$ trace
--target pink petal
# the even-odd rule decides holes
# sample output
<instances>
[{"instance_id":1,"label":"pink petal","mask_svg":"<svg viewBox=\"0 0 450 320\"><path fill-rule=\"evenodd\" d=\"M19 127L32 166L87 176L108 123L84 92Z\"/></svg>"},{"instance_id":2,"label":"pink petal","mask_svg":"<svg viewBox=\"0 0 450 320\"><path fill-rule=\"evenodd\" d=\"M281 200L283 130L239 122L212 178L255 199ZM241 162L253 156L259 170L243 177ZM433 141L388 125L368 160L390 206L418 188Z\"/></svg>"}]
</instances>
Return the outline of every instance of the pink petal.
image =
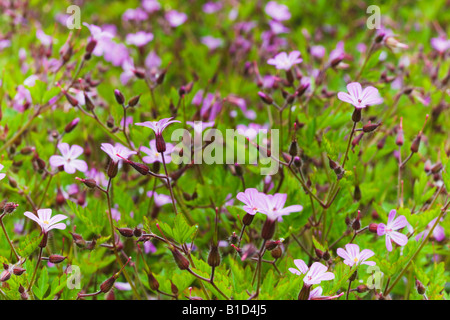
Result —
<instances>
[{"instance_id":1,"label":"pink petal","mask_svg":"<svg viewBox=\"0 0 450 320\"><path fill-rule=\"evenodd\" d=\"M407 244L408 240L407 236L398 232L394 232L396 231L392 232L390 236L391 236L392 240L393 241L399 245L401 246L405 246Z\"/></svg>"},{"instance_id":2,"label":"pink petal","mask_svg":"<svg viewBox=\"0 0 450 320\"><path fill-rule=\"evenodd\" d=\"M352 82L347 85L347 89L351 96L356 99L356 100L360 98L362 92L362 88L360 83L356 82Z\"/></svg>"}]
</instances>

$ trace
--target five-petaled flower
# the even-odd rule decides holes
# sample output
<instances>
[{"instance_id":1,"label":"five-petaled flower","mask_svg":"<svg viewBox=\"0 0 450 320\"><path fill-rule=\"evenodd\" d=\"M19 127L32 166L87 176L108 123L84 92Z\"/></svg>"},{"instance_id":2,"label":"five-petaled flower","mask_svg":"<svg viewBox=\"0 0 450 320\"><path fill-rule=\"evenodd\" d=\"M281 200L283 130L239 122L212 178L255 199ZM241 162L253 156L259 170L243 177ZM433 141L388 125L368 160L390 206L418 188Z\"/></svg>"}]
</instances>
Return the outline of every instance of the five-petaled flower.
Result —
<instances>
[{"instance_id":1,"label":"five-petaled flower","mask_svg":"<svg viewBox=\"0 0 450 320\"><path fill-rule=\"evenodd\" d=\"M380 223L377 228L377 233L379 236L386 235L386 246L388 251L392 251L392 245L391 240L400 246L404 246L407 244L408 240L407 236L401 233L396 231L405 227L408 223L405 216L398 216L395 220L396 212L395 208L389 212L387 225Z\"/></svg>"},{"instance_id":2,"label":"five-petaled flower","mask_svg":"<svg viewBox=\"0 0 450 320\"><path fill-rule=\"evenodd\" d=\"M313 263L309 269L306 264L303 260L299 259L294 259L294 263L298 269L293 268L289 268L290 272L297 275L305 274L305 277L303 279L304 285L311 286L315 284L320 284L321 281L325 281L334 279L335 275L331 272L327 272L328 268L324 265L322 263L316 262Z\"/></svg>"},{"instance_id":3,"label":"five-petaled flower","mask_svg":"<svg viewBox=\"0 0 450 320\"><path fill-rule=\"evenodd\" d=\"M142 126L144 126L150 128L154 131L156 140L156 148L159 153L164 153L166 150L166 144L162 136L162 133L165 128L169 125L173 123L180 123L180 121L176 120L172 120L171 121L172 117L168 118L165 118L158 121L148 121L140 123L135 123L135 125Z\"/></svg>"},{"instance_id":4,"label":"five-petaled flower","mask_svg":"<svg viewBox=\"0 0 450 320\"><path fill-rule=\"evenodd\" d=\"M238 193L236 197L237 199L245 204L243 208L248 214L253 215L260 211L263 205L263 194L258 191L257 189L253 188L248 188L243 192Z\"/></svg>"},{"instance_id":5,"label":"five-petaled flower","mask_svg":"<svg viewBox=\"0 0 450 320\"><path fill-rule=\"evenodd\" d=\"M376 263L372 261L365 261L374 255L373 251L365 249L360 252L359 246L355 244L345 244L345 250L341 248L337 248L337 254L344 259L345 264L351 267L354 265L365 264L373 267Z\"/></svg>"},{"instance_id":6,"label":"five-petaled flower","mask_svg":"<svg viewBox=\"0 0 450 320\"><path fill-rule=\"evenodd\" d=\"M362 90L361 84L357 82L352 82L347 85L347 89L349 93L341 92L338 93L338 98L342 101L350 103L358 109L362 109L370 105L382 104L383 100L380 96L378 89L372 86L369 86Z\"/></svg>"},{"instance_id":7,"label":"five-petaled flower","mask_svg":"<svg viewBox=\"0 0 450 320\"><path fill-rule=\"evenodd\" d=\"M117 163L121 163L122 160L121 157L127 159L132 155L136 154L136 152L130 150L117 142L114 146L108 143L102 143L101 146L101 150L102 150L109 155L112 161L113 162L117 164Z\"/></svg>"},{"instance_id":8,"label":"five-petaled flower","mask_svg":"<svg viewBox=\"0 0 450 320\"><path fill-rule=\"evenodd\" d=\"M67 216L59 214L51 218L52 213L52 209L40 209L36 211L38 216L28 211L24 213L24 215L39 224L43 233L46 234L53 229L58 229L63 230L66 228L66 224L59 222L67 218Z\"/></svg>"},{"instance_id":9,"label":"five-petaled flower","mask_svg":"<svg viewBox=\"0 0 450 320\"><path fill-rule=\"evenodd\" d=\"M303 210L303 207L300 205L293 205L286 207L284 207L287 198L287 194L277 193L273 195L269 195L261 194L263 195L259 201L258 199L258 204L260 207L260 212L266 215L268 220L276 221L282 221L282 215L288 215L293 212L299 212Z\"/></svg>"},{"instance_id":10,"label":"five-petaled flower","mask_svg":"<svg viewBox=\"0 0 450 320\"><path fill-rule=\"evenodd\" d=\"M159 153L156 148L156 140L154 139L149 142L150 149L144 146L140 146L140 150L146 154L148 155L146 156L145 156L141 159L146 163L163 162L162 158L164 155L164 159L166 163L170 163L172 160L170 155L173 151L174 150L174 146L172 144L168 143L166 145L166 151L163 153Z\"/></svg>"},{"instance_id":11,"label":"five-petaled flower","mask_svg":"<svg viewBox=\"0 0 450 320\"><path fill-rule=\"evenodd\" d=\"M293 51L289 53L289 55L285 52L278 53L275 57L268 60L267 63L271 65L274 65L277 69L286 70L286 71L291 69L294 65L301 63L304 59L300 58L301 53L298 51Z\"/></svg>"},{"instance_id":12,"label":"five-petaled flower","mask_svg":"<svg viewBox=\"0 0 450 320\"><path fill-rule=\"evenodd\" d=\"M49 160L50 165L54 167L58 167L63 166L65 171L70 174L74 174L77 170L81 172L85 172L89 169L85 161L76 159L83 153L83 148L77 145L70 146L66 143L58 143L58 148L63 156L55 155L51 156Z\"/></svg>"}]
</instances>

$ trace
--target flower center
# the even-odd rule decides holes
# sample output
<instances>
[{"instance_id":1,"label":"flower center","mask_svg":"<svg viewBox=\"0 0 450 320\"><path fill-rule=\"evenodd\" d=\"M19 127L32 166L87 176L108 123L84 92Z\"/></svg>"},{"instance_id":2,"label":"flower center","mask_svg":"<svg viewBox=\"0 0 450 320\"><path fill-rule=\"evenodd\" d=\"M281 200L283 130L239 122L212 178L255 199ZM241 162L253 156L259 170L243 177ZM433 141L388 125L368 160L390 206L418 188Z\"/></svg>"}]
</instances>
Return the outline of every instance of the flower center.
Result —
<instances>
[{"instance_id":1,"label":"flower center","mask_svg":"<svg viewBox=\"0 0 450 320\"><path fill-rule=\"evenodd\" d=\"M43 223L48 225L49 223L50 222L46 220L44 221L43 222Z\"/></svg>"},{"instance_id":2,"label":"flower center","mask_svg":"<svg viewBox=\"0 0 450 320\"><path fill-rule=\"evenodd\" d=\"M354 259L355 264L357 261L358 263L358 258L356 256Z\"/></svg>"}]
</instances>

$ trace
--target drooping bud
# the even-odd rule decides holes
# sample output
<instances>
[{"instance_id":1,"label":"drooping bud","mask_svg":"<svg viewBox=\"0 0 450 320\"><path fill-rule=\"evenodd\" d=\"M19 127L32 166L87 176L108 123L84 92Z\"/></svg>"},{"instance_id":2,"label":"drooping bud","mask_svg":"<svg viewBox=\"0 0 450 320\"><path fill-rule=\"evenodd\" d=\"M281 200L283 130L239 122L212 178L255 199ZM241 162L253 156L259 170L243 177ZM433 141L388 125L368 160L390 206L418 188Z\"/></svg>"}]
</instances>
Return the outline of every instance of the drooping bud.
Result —
<instances>
[{"instance_id":1,"label":"drooping bud","mask_svg":"<svg viewBox=\"0 0 450 320\"><path fill-rule=\"evenodd\" d=\"M81 235L75 233L71 233L71 234L76 245L81 248L84 248L86 244L86 242Z\"/></svg>"},{"instance_id":2,"label":"drooping bud","mask_svg":"<svg viewBox=\"0 0 450 320\"><path fill-rule=\"evenodd\" d=\"M130 165L137 171L141 174L143 175L147 175L150 170L149 167L144 164L134 162L123 157L118 154L115 154L119 157L125 162Z\"/></svg>"},{"instance_id":3,"label":"drooping bud","mask_svg":"<svg viewBox=\"0 0 450 320\"><path fill-rule=\"evenodd\" d=\"M75 179L80 181L86 185L87 187L91 188L91 189L96 187L97 185L96 181L93 179L84 179L77 177Z\"/></svg>"},{"instance_id":4,"label":"drooping bud","mask_svg":"<svg viewBox=\"0 0 450 320\"><path fill-rule=\"evenodd\" d=\"M369 231L376 234L377 232L378 226L379 225L375 223L371 223L370 225L369 223Z\"/></svg>"},{"instance_id":5,"label":"drooping bud","mask_svg":"<svg viewBox=\"0 0 450 320\"><path fill-rule=\"evenodd\" d=\"M57 264L62 262L67 258L65 257L60 255L54 254L49 256L49 261L52 263Z\"/></svg>"},{"instance_id":6,"label":"drooping bud","mask_svg":"<svg viewBox=\"0 0 450 320\"><path fill-rule=\"evenodd\" d=\"M13 271L14 275L19 276L23 274L26 270L24 268L16 266L16 267L13 268Z\"/></svg>"},{"instance_id":7,"label":"drooping bud","mask_svg":"<svg viewBox=\"0 0 450 320\"><path fill-rule=\"evenodd\" d=\"M263 102L269 105L272 105L273 101L273 97L272 99L270 96L263 92L258 92L259 97L260 97Z\"/></svg>"},{"instance_id":8,"label":"drooping bud","mask_svg":"<svg viewBox=\"0 0 450 320\"><path fill-rule=\"evenodd\" d=\"M357 122L361 121L362 115L362 109L358 108L355 108L353 113L352 116L352 120L353 122Z\"/></svg>"},{"instance_id":9,"label":"drooping bud","mask_svg":"<svg viewBox=\"0 0 450 320\"><path fill-rule=\"evenodd\" d=\"M8 281L11 277L11 274L9 270L4 270L0 275L0 282L4 282Z\"/></svg>"},{"instance_id":10,"label":"drooping bud","mask_svg":"<svg viewBox=\"0 0 450 320\"><path fill-rule=\"evenodd\" d=\"M95 105L94 104L90 98L86 93L87 92L84 92L85 104L87 110L91 111L95 109Z\"/></svg>"},{"instance_id":11,"label":"drooping bud","mask_svg":"<svg viewBox=\"0 0 450 320\"><path fill-rule=\"evenodd\" d=\"M358 214L355 220L353 221L352 225L352 229L356 231L360 229L361 227L360 214L360 210L358 210Z\"/></svg>"},{"instance_id":12,"label":"drooping bud","mask_svg":"<svg viewBox=\"0 0 450 320\"><path fill-rule=\"evenodd\" d=\"M412 153L417 153L420 145L421 137L421 133L419 133L415 138L412 143L410 149Z\"/></svg>"},{"instance_id":13,"label":"drooping bud","mask_svg":"<svg viewBox=\"0 0 450 320\"><path fill-rule=\"evenodd\" d=\"M64 90L64 94L67 100L72 106L76 107L79 103L77 99L71 95L69 94L65 91Z\"/></svg>"},{"instance_id":14,"label":"drooping bud","mask_svg":"<svg viewBox=\"0 0 450 320\"><path fill-rule=\"evenodd\" d=\"M116 228L122 236L127 237L133 237L134 234L132 229L130 228Z\"/></svg>"},{"instance_id":15,"label":"drooping bud","mask_svg":"<svg viewBox=\"0 0 450 320\"><path fill-rule=\"evenodd\" d=\"M369 122L368 124L367 122L367 124L363 126L363 132L367 133L370 132L371 132L377 129L381 124L381 123L376 124L374 123Z\"/></svg>"}]
</instances>

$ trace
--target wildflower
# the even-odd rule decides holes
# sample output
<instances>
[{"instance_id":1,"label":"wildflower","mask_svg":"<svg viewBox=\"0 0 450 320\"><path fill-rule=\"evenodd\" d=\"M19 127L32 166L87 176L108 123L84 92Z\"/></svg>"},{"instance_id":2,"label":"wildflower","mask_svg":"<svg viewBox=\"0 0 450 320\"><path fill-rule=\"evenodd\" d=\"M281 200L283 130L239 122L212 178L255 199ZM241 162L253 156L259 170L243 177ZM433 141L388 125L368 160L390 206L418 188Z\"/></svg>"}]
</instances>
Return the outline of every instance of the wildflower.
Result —
<instances>
[{"instance_id":1,"label":"wildflower","mask_svg":"<svg viewBox=\"0 0 450 320\"><path fill-rule=\"evenodd\" d=\"M67 173L72 174L77 170L81 172L85 172L89 169L85 161L76 159L83 153L83 148L77 145L70 146L66 143L58 143L58 148L63 156L56 155L50 156L49 162L53 167L57 167L64 166L64 169Z\"/></svg>"},{"instance_id":2,"label":"wildflower","mask_svg":"<svg viewBox=\"0 0 450 320\"><path fill-rule=\"evenodd\" d=\"M0 173L0 180L3 180L1 179L5 178L6 174L4 173ZM1 171L4 167L4 166L0 164L0 169Z\"/></svg>"},{"instance_id":3,"label":"wildflower","mask_svg":"<svg viewBox=\"0 0 450 320\"><path fill-rule=\"evenodd\" d=\"M341 92L338 93L338 98L342 101L350 103L358 109L366 108L369 105L374 105L382 103L383 99L381 98L377 89L371 86L369 86L362 90L361 84L357 82L352 82L347 85L347 89L349 93Z\"/></svg>"},{"instance_id":4,"label":"wildflower","mask_svg":"<svg viewBox=\"0 0 450 320\"><path fill-rule=\"evenodd\" d=\"M365 261L374 255L373 251L365 249L360 252L359 246L355 244L346 244L345 249L339 248L337 250L337 254L343 258L345 264L351 267L356 264L365 264L373 267L376 263L372 261Z\"/></svg>"},{"instance_id":5,"label":"wildflower","mask_svg":"<svg viewBox=\"0 0 450 320\"><path fill-rule=\"evenodd\" d=\"M329 300L336 299L344 295L344 292L341 292L340 294L332 296L322 296L323 291L322 287L319 286L314 289L310 291L309 297L308 300Z\"/></svg>"},{"instance_id":6,"label":"wildflower","mask_svg":"<svg viewBox=\"0 0 450 320\"><path fill-rule=\"evenodd\" d=\"M289 55L285 52L278 53L275 57L268 60L267 63L271 65L273 65L278 69L286 70L286 71L291 69L295 64L300 64L303 60L304 59L300 58L301 53L298 51L293 51L289 53Z\"/></svg>"},{"instance_id":7,"label":"wildflower","mask_svg":"<svg viewBox=\"0 0 450 320\"><path fill-rule=\"evenodd\" d=\"M143 126L150 128L154 131L156 139L156 148L159 153L165 153L166 149L166 144L162 136L162 133L165 128L169 125L176 122L181 123L180 121L176 120L170 120L173 118L165 118L158 121L148 121L141 123L137 123L134 125Z\"/></svg>"},{"instance_id":8,"label":"wildflower","mask_svg":"<svg viewBox=\"0 0 450 320\"><path fill-rule=\"evenodd\" d=\"M187 16L185 13L176 11L177 10L170 10L172 11L168 11L165 15L166 20L168 21L171 27L177 27L183 24L187 20Z\"/></svg>"},{"instance_id":9,"label":"wildflower","mask_svg":"<svg viewBox=\"0 0 450 320\"><path fill-rule=\"evenodd\" d=\"M444 240L445 238L445 232L443 227L438 225L437 225L433 231L433 233L432 235L435 240L439 242ZM427 237L430 230L435 223L437 218L435 218L427 225L426 230L416 235L415 239L417 241Z\"/></svg>"},{"instance_id":10,"label":"wildflower","mask_svg":"<svg viewBox=\"0 0 450 320\"><path fill-rule=\"evenodd\" d=\"M38 216L28 211L24 213L24 215L39 224L43 233L46 234L53 229L58 229L63 230L66 228L66 224L59 222L67 218L67 216L59 214L51 218L52 213L52 209L38 209L37 212Z\"/></svg>"},{"instance_id":11,"label":"wildflower","mask_svg":"<svg viewBox=\"0 0 450 320\"><path fill-rule=\"evenodd\" d=\"M431 41L431 46L437 51L441 54L442 54L449 49L450 49L450 40L440 37L436 37L438 38L432 38Z\"/></svg>"},{"instance_id":12,"label":"wildflower","mask_svg":"<svg viewBox=\"0 0 450 320\"><path fill-rule=\"evenodd\" d=\"M407 221L405 216L400 216L394 219L397 213L395 209L392 209L389 214L387 225L380 223L377 228L377 233L379 236L386 235L386 246L388 251L392 251L392 245L391 240L401 246L405 246L408 242L408 238L402 233L395 231L403 228L407 225Z\"/></svg>"},{"instance_id":13,"label":"wildflower","mask_svg":"<svg viewBox=\"0 0 450 320\"><path fill-rule=\"evenodd\" d=\"M157 0L143 0L141 4L142 8L148 13L152 13L157 11L160 10L161 6Z\"/></svg>"},{"instance_id":14,"label":"wildflower","mask_svg":"<svg viewBox=\"0 0 450 320\"><path fill-rule=\"evenodd\" d=\"M152 196L154 200L154 204L158 207L162 207L162 206L167 204L172 203L172 199L170 196L163 194L157 194L157 193L152 191L148 191L147 194L147 195L150 199Z\"/></svg>"},{"instance_id":15,"label":"wildflower","mask_svg":"<svg viewBox=\"0 0 450 320\"><path fill-rule=\"evenodd\" d=\"M170 154L173 152L174 148L173 144L167 143L166 146L166 151L163 153L159 153L156 148L156 140L152 140L149 142L150 148L145 147L145 146L140 147L140 150L146 154L148 156L144 156L142 160L146 163L163 162L162 156L163 157L164 155L164 159L166 163L170 163L172 159L171 158Z\"/></svg>"},{"instance_id":16,"label":"wildflower","mask_svg":"<svg viewBox=\"0 0 450 320\"><path fill-rule=\"evenodd\" d=\"M100 27L92 24L90 26L87 22L82 24L87 27L91 33L91 37L89 41L96 41L97 43L92 53L93 55L98 56L102 56L104 52L106 52L111 42L112 37L113 39L113 34L107 31L102 30Z\"/></svg>"},{"instance_id":17,"label":"wildflower","mask_svg":"<svg viewBox=\"0 0 450 320\"><path fill-rule=\"evenodd\" d=\"M201 42L205 45L211 50L214 50L222 46L223 42L223 40L219 38L215 38L211 36L206 36L201 38Z\"/></svg>"},{"instance_id":18,"label":"wildflower","mask_svg":"<svg viewBox=\"0 0 450 320\"><path fill-rule=\"evenodd\" d=\"M282 221L282 215L288 215L293 212L299 212L303 210L303 207L300 205L294 205L284 208L285 203L287 198L287 194L277 193L273 195L268 195L262 194L262 199L257 202L260 206L260 212L267 215L267 219L274 221L279 220L277 221Z\"/></svg>"},{"instance_id":19,"label":"wildflower","mask_svg":"<svg viewBox=\"0 0 450 320\"><path fill-rule=\"evenodd\" d=\"M291 14L287 6L282 4L278 4L278 3L274 1L269 1L265 7L265 13L275 20L279 21L283 21L288 20L291 18Z\"/></svg>"},{"instance_id":20,"label":"wildflower","mask_svg":"<svg viewBox=\"0 0 450 320\"><path fill-rule=\"evenodd\" d=\"M138 47L142 47L153 40L154 36L152 33L148 33L144 31L140 31L134 34L128 34L126 38L126 43L130 45L135 45Z\"/></svg>"},{"instance_id":21,"label":"wildflower","mask_svg":"<svg viewBox=\"0 0 450 320\"><path fill-rule=\"evenodd\" d=\"M101 150L102 150L109 155L112 161L113 162L117 164L117 163L121 163L122 159L117 155L119 155L122 157L127 159L132 155L136 154L136 152L130 150L117 142L114 146L108 143L102 143L101 146Z\"/></svg>"},{"instance_id":22,"label":"wildflower","mask_svg":"<svg viewBox=\"0 0 450 320\"><path fill-rule=\"evenodd\" d=\"M241 192L237 194L236 198L245 204L243 208L248 214L253 215L260 211L264 200L262 199L263 195L263 194L258 191L257 189L253 188L248 188L244 191L246 192Z\"/></svg>"},{"instance_id":23,"label":"wildflower","mask_svg":"<svg viewBox=\"0 0 450 320\"><path fill-rule=\"evenodd\" d=\"M144 21L148 19L148 13L139 7L135 9L127 9L122 16L122 20L127 21Z\"/></svg>"},{"instance_id":24,"label":"wildflower","mask_svg":"<svg viewBox=\"0 0 450 320\"><path fill-rule=\"evenodd\" d=\"M289 269L290 272L297 275L305 274L303 281L305 285L310 286L316 284L320 284L321 281L331 280L335 277L333 273L327 272L328 268L324 265L318 262L314 262L310 268L308 268L304 261L300 259L295 259L294 263L298 269L290 268Z\"/></svg>"}]
</instances>

